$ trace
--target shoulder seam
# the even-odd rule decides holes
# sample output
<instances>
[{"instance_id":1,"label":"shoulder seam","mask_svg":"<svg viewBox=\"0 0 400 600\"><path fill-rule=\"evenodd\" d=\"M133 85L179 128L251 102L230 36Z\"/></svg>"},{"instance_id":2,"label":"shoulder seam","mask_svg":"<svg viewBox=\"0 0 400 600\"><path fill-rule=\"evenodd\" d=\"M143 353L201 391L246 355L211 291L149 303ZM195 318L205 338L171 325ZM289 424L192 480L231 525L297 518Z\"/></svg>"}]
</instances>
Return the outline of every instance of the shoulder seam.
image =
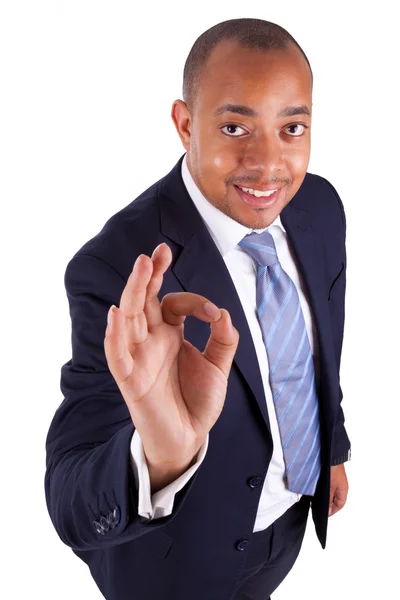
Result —
<instances>
[{"instance_id":1,"label":"shoulder seam","mask_svg":"<svg viewBox=\"0 0 400 600\"><path fill-rule=\"evenodd\" d=\"M95 260L103 264L104 265L116 275L126 284L126 280L123 278L121 274L116 271L113 267L100 258L89 254L82 253L78 253L74 255L74 256L69 262L67 266L67 269L69 264L71 264L74 259L85 258L90 258Z\"/></svg>"},{"instance_id":2,"label":"shoulder seam","mask_svg":"<svg viewBox=\"0 0 400 600\"><path fill-rule=\"evenodd\" d=\"M343 203L338 193L332 184L325 178L320 175L315 174L318 178L322 179L330 188L333 192L338 203L340 210L343 224L346 230L346 220Z\"/></svg>"}]
</instances>

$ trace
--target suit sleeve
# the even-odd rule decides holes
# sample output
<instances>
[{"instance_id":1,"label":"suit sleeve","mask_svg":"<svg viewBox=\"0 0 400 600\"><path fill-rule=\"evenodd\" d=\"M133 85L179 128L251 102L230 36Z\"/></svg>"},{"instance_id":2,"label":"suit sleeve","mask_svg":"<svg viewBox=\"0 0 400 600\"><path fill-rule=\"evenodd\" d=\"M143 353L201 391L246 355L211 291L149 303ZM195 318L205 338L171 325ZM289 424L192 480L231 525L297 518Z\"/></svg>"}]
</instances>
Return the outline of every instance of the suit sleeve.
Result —
<instances>
[{"instance_id":1,"label":"suit sleeve","mask_svg":"<svg viewBox=\"0 0 400 600\"><path fill-rule=\"evenodd\" d=\"M76 550L100 549L131 541L157 528L167 525L178 513L196 478L198 470L176 495L173 510L170 515L149 522L138 514L138 489L131 463L131 442L135 429L127 407L117 385L108 368L104 350L104 340L108 310L113 303L118 306L126 281L103 261L93 256L79 254L68 263L65 275L65 284L70 310L72 333L72 358L62 366L60 388L64 397L51 422L46 440L45 496L50 517L59 536L64 543Z\"/></svg>"},{"instance_id":2,"label":"suit sleeve","mask_svg":"<svg viewBox=\"0 0 400 600\"><path fill-rule=\"evenodd\" d=\"M338 408L333 435L331 458L331 466L343 463L351 459L351 444L345 426L345 418L342 406L343 392L339 384L338 395ZM343 203L338 193L332 184L327 179L322 178L329 186L333 193L339 206L343 230L343 246L342 250L344 262L343 285L344 292L341 300L342 304L341 308L343 315L343 326L344 328L345 297L347 265L346 242L346 218ZM342 345L340 343L340 353L338 357L338 364L340 368L340 357Z\"/></svg>"},{"instance_id":3,"label":"suit sleeve","mask_svg":"<svg viewBox=\"0 0 400 600\"><path fill-rule=\"evenodd\" d=\"M351 445L344 425L345 419L342 407L340 404L335 425L331 463L332 466L339 465L351 459ZM340 403L343 397L343 394L340 386L339 385Z\"/></svg>"}]
</instances>

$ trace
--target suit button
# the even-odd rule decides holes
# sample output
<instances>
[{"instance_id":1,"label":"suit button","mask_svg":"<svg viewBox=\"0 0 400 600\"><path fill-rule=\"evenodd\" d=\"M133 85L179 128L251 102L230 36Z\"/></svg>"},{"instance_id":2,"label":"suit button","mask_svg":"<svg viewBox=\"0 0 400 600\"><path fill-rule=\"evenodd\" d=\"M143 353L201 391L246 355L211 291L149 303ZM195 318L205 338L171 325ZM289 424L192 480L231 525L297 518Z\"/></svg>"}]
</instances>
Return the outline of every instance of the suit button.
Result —
<instances>
[{"instance_id":1,"label":"suit button","mask_svg":"<svg viewBox=\"0 0 400 600\"><path fill-rule=\"evenodd\" d=\"M98 521L93 521L93 524L98 534L105 535L105 531L104 530Z\"/></svg>"},{"instance_id":2,"label":"suit button","mask_svg":"<svg viewBox=\"0 0 400 600\"><path fill-rule=\"evenodd\" d=\"M240 551L242 551L246 549L249 543L249 540L242 540L236 544L236 549Z\"/></svg>"},{"instance_id":3,"label":"suit button","mask_svg":"<svg viewBox=\"0 0 400 600\"><path fill-rule=\"evenodd\" d=\"M113 528L120 522L120 519L121 515L119 506L116 506L108 515L108 523L112 529Z\"/></svg>"},{"instance_id":4,"label":"suit button","mask_svg":"<svg viewBox=\"0 0 400 600\"><path fill-rule=\"evenodd\" d=\"M100 519L100 525L106 533L110 528L109 524L107 520L103 515Z\"/></svg>"},{"instance_id":5,"label":"suit button","mask_svg":"<svg viewBox=\"0 0 400 600\"><path fill-rule=\"evenodd\" d=\"M110 527L111 528L113 529L114 528L116 524L113 515L113 511L112 511L108 513L107 518L108 523Z\"/></svg>"},{"instance_id":6,"label":"suit button","mask_svg":"<svg viewBox=\"0 0 400 600\"><path fill-rule=\"evenodd\" d=\"M259 487L262 483L263 482L263 478L261 477L253 477L248 480L248 483L251 488L255 488Z\"/></svg>"}]
</instances>

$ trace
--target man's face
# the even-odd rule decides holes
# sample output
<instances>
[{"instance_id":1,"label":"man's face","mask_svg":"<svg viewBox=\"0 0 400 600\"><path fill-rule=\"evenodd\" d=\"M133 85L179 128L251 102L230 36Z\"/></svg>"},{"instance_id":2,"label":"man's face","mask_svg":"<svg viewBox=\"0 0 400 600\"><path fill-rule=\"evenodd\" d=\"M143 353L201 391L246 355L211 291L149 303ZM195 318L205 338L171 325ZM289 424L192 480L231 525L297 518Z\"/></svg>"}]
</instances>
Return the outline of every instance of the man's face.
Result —
<instances>
[{"instance_id":1,"label":"man's face","mask_svg":"<svg viewBox=\"0 0 400 600\"><path fill-rule=\"evenodd\" d=\"M234 42L222 42L214 49L202 73L195 102L191 114L186 104L179 100L173 103L172 116L187 153L188 167L196 184L209 202L233 219L250 228L264 228L271 224L300 188L307 170L311 145L312 80L308 65L300 51L292 43L287 49L276 51L264 51L242 48ZM293 107L306 107L310 114L282 115L282 111ZM239 188L262 191L278 189L271 197L266 197L244 192Z\"/></svg>"}]
</instances>

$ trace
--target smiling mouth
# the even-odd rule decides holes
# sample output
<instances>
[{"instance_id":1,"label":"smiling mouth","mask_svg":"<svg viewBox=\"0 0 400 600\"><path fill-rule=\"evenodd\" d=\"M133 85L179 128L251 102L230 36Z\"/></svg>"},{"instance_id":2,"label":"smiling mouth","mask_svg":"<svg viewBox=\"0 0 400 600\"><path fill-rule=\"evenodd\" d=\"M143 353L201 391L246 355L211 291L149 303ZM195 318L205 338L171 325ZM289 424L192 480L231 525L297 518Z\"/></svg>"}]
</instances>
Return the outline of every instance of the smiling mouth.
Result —
<instances>
[{"instance_id":1,"label":"smiling mouth","mask_svg":"<svg viewBox=\"0 0 400 600\"><path fill-rule=\"evenodd\" d=\"M260 189L257 189L247 188L243 186L236 186L243 191L255 196L256 197L269 197L273 193L279 189L277 188L268 188L264 190Z\"/></svg>"},{"instance_id":2,"label":"smiling mouth","mask_svg":"<svg viewBox=\"0 0 400 600\"><path fill-rule=\"evenodd\" d=\"M280 192L282 188L277 188L274 190L259 190L248 188L243 188L234 184L235 189L236 189L240 199L247 205L253 208L264 208L269 207L275 204L280 196Z\"/></svg>"}]
</instances>

